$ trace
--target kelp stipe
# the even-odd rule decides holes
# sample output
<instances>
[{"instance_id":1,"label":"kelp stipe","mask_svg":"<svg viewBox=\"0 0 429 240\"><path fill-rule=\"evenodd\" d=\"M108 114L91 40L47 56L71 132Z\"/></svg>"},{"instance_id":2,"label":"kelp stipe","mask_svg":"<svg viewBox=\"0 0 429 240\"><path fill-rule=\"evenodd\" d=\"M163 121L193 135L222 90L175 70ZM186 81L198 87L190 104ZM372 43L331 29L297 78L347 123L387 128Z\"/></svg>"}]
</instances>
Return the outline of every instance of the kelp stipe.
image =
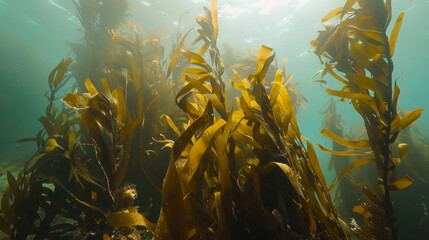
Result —
<instances>
[{"instance_id":1,"label":"kelp stipe","mask_svg":"<svg viewBox=\"0 0 429 240\"><path fill-rule=\"evenodd\" d=\"M420 134L415 123L411 126L401 131L394 145L399 145L399 149L392 149L392 154L394 158L400 159L399 163L396 167L397 174L400 175L408 174L413 180L413 185L402 191L395 193L392 197L395 204L395 209L397 216L397 222L399 230L399 238L408 238L419 239L424 238L427 234L426 226L429 224L427 216L426 190L428 186L427 176L421 173L426 172L429 166L427 159L428 154L427 141L425 143L425 137ZM365 156L342 156L331 153L330 168L334 168L337 175L335 182L331 187L334 192L334 203L339 215L350 223L352 227L359 227L363 223L362 215L352 211L354 206L358 204L365 197L360 189L362 185L371 186L373 181L377 176L375 169L370 165ZM360 135L365 134L364 128L354 127L352 131L348 134L344 134L344 126L341 122L339 115L336 111L334 102L331 98L329 102L325 107L322 112L325 118L323 124L326 129L345 139L357 139ZM343 152L347 150L352 150L332 140L332 150L339 152Z\"/></svg>"},{"instance_id":2,"label":"kelp stipe","mask_svg":"<svg viewBox=\"0 0 429 240\"><path fill-rule=\"evenodd\" d=\"M323 133L342 145L353 148L366 148L373 151L356 151L336 154L360 155L369 157L357 161L376 162L378 177L375 194L364 187L362 191L366 197L366 203L356 206L353 210L363 215L366 221L365 227L355 232L360 237L365 237L397 239L397 230L395 226L395 216L390 194L392 190L400 190L410 185L413 181L407 176L396 179L395 167L398 162L392 157L391 147L401 130L405 128L419 117L423 110L419 109L412 112L404 117L400 117L397 113L397 106L399 94L399 88L392 80L393 65L392 58L404 13L399 14L389 39L385 33L391 18L391 0L366 0L360 1L348 0L343 8L337 8L325 16L322 20L322 23L336 16L342 18L338 24L327 26L312 43L316 53L325 65L323 74L330 73L345 86L340 90L326 89L329 94L350 100L354 108L363 118L368 136L368 140L363 139L354 141L346 140L325 129Z\"/></svg>"}]
</instances>

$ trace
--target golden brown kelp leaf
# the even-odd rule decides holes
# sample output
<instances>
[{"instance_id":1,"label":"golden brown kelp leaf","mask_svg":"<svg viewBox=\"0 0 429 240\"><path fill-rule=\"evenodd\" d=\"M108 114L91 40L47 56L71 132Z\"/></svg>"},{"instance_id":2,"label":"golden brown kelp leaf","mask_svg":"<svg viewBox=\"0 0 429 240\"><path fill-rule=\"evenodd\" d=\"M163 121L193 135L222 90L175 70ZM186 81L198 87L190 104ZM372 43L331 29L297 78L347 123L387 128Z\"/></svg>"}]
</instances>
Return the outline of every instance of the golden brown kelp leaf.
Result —
<instances>
[{"instance_id":1,"label":"golden brown kelp leaf","mask_svg":"<svg viewBox=\"0 0 429 240\"><path fill-rule=\"evenodd\" d=\"M77 96L75 93L66 95L63 100L66 104L77 111L83 111L79 115L84 125L87 129L92 142L93 142L98 159L106 175L108 184L106 187L110 192L109 194L113 194L121 185L126 173L130 156L131 144L133 138L134 130L141 122L143 118L131 119L129 115L125 115L125 109L123 97L121 89L114 89L115 94L111 93L107 81L102 79L105 93L101 95L88 78L86 83L90 96ZM116 153L112 151L116 148L122 148L123 151ZM82 103L86 103L86 105L81 106ZM79 100L83 97L84 101Z\"/></svg>"},{"instance_id":2,"label":"golden brown kelp leaf","mask_svg":"<svg viewBox=\"0 0 429 240\"><path fill-rule=\"evenodd\" d=\"M162 194L162 207L154 235L155 239L171 239L173 235L179 239L187 239L192 229L188 227L187 221L187 214L183 200L184 196L180 182L180 175L179 175L176 162L188 144L195 133L207 123L208 119L208 115L203 115L190 125L183 134L181 134L174 144L172 150L169 166L164 180Z\"/></svg>"},{"instance_id":3,"label":"golden brown kelp leaf","mask_svg":"<svg viewBox=\"0 0 429 240\"><path fill-rule=\"evenodd\" d=\"M170 130L169 125L159 121L162 114L168 115L180 129L180 124L186 121L184 114L179 112L179 109L172 100L177 90L176 83L177 79L172 79L166 75L163 63L164 48L160 43L161 38L154 35L149 38L144 39L139 36L137 27L133 26L129 33L122 35L112 32L117 48L112 55L107 64L114 78L119 79L124 93L126 92L125 103L127 114L136 118L141 117L145 120L142 125L135 128L135 135L139 136L133 140L133 144L131 156L135 160L130 163L131 171L128 178L136 182L145 182L145 184L138 184L139 191L143 201L160 201L159 196L160 188L168 163L165 159L168 158L169 150L164 148L162 143L155 140L161 138L174 139L176 133ZM157 206L152 209L153 220L157 217L158 211ZM113 81L113 86L119 82ZM109 83L112 82L109 78Z\"/></svg>"},{"instance_id":4,"label":"golden brown kelp leaf","mask_svg":"<svg viewBox=\"0 0 429 240\"><path fill-rule=\"evenodd\" d=\"M408 173L418 184L423 182L423 185L429 185L429 178L427 174L426 174L429 168L428 159L429 154L428 149L428 142L425 142L425 139L419 138L420 133L418 131L415 127L405 129L400 133L396 142L397 143L398 152L396 156L398 156L398 161L400 161L398 171ZM401 149L407 152L401 156Z\"/></svg>"},{"instance_id":5,"label":"golden brown kelp leaf","mask_svg":"<svg viewBox=\"0 0 429 240\"><path fill-rule=\"evenodd\" d=\"M217 27L217 16L213 15L210 10L205 9L205 14L197 17L196 19L201 28L197 29L198 35L192 45L200 48L194 52L183 48L183 43L187 37L187 33L181 40L175 52L179 51L193 66L182 70L186 82L185 86L181 88L176 97L176 102L182 110L189 114L192 118L197 118L207 111L213 111L213 107L226 121L227 117L224 96L224 85L221 76L223 72L223 65L220 60L220 55L216 45ZM211 64L205 58L207 50L210 55ZM216 7L216 1L212 1L211 7ZM206 109L206 105L210 105L210 109ZM173 61L177 57L173 55ZM203 44L199 47L197 44Z\"/></svg>"},{"instance_id":6,"label":"golden brown kelp leaf","mask_svg":"<svg viewBox=\"0 0 429 240\"><path fill-rule=\"evenodd\" d=\"M324 73L329 72L345 86L340 90L327 89L327 93L345 99L349 99L357 112L361 115L366 127L369 142L365 142L365 148L369 144L374 154L378 175L381 180L376 185L384 190L379 192L384 211L378 212L384 214L376 224L381 228L387 228L393 232L389 235L396 240L397 231L394 225L395 218L389 190L399 187L395 178L395 162L391 155L390 144L394 142L400 131L418 118L422 111L417 109L402 119L397 113L397 102L399 94L399 89L392 81L393 63L391 59L404 13L401 13L393 29L390 41L386 34L386 30L390 21L391 13L390 1L357 1L348 0L344 6L340 23L329 27L325 30L320 32L318 37L312 43L316 53L325 63ZM334 135L328 134L333 140L348 147L361 147L361 141L345 141ZM409 186L410 178L400 178L401 187ZM380 232L373 228L370 232L377 238L381 237ZM350 167L361 165L369 161L361 160ZM330 18L334 14L328 14ZM339 12L335 11L335 15Z\"/></svg>"},{"instance_id":7,"label":"golden brown kelp leaf","mask_svg":"<svg viewBox=\"0 0 429 240\"><path fill-rule=\"evenodd\" d=\"M197 17L196 19L201 28L197 29L198 35L192 46L198 49L196 52L183 48L188 33L182 38L172 57L169 67L169 74L180 52L192 65L182 70L186 82L177 94L176 103L191 119L185 131L175 142L172 148L172 156L163 187L163 203L161 213L155 233L155 239L163 239L176 238L181 239L198 238L209 239L215 236L222 238L228 238L231 218L231 190L228 158L229 154L224 148L230 144L229 140L231 125L225 106L224 91L224 85L221 76L224 70L216 44L217 30L217 17L209 10L205 8L205 14ZM171 122L167 124L177 131L175 125ZM206 60L207 52L210 56L210 60ZM217 3L213 0L212 7ZM218 187L220 191L215 191Z\"/></svg>"},{"instance_id":8,"label":"golden brown kelp leaf","mask_svg":"<svg viewBox=\"0 0 429 240\"><path fill-rule=\"evenodd\" d=\"M70 65L73 61L73 59L69 57L65 60L61 60L59 64L53 69L49 75L48 81L50 89L53 92L58 89L66 82L64 76Z\"/></svg>"},{"instance_id":9,"label":"golden brown kelp leaf","mask_svg":"<svg viewBox=\"0 0 429 240\"><path fill-rule=\"evenodd\" d=\"M293 75L291 74L286 75L286 59L284 58L282 62L282 66L281 71L277 67L277 63L273 61L268 67L267 73L265 78L270 82L274 79L275 81L281 77L282 77L282 81L280 83L286 86L286 88L290 96L291 101L295 111L298 111L299 109L304 107L304 103L308 100L297 89L299 82L293 82ZM228 73L231 77L235 75L235 72L242 76L246 76L252 73L257 65L257 60L256 56L252 56L249 49L249 56L245 57L241 57L240 55L232 53L232 48L228 46L225 51L225 60L228 60L228 64L225 64L226 69L229 69ZM234 87L230 89L228 89L227 93L230 97L234 96L235 91ZM279 74L284 75L279 77Z\"/></svg>"},{"instance_id":10,"label":"golden brown kelp leaf","mask_svg":"<svg viewBox=\"0 0 429 240\"><path fill-rule=\"evenodd\" d=\"M413 179L413 183L411 187L397 193L393 197L395 204L398 217L398 224L400 227L400 237L404 237L423 238L427 235L426 230L429 223L427 220L427 211L425 211L427 204L425 193L429 183L427 173L429 169L428 159L428 143L426 138L420 134L418 129L415 123L411 126L401 131L396 141L392 146L392 154L398 162L397 170L399 176L407 174ZM401 157L399 151L404 148L408 150L406 154Z\"/></svg>"},{"instance_id":11,"label":"golden brown kelp leaf","mask_svg":"<svg viewBox=\"0 0 429 240\"><path fill-rule=\"evenodd\" d=\"M361 185L361 190L365 199L362 203L353 207L353 212L357 213L363 216L364 220L364 227L354 226L354 232L358 238L363 239L374 239L374 236L378 236L382 237L386 239L393 239L394 237L392 230L388 228L384 227L380 227L380 224L384 224L385 219L383 219L385 215L384 210L384 204L383 199L378 196L365 187Z\"/></svg>"},{"instance_id":12,"label":"golden brown kelp leaf","mask_svg":"<svg viewBox=\"0 0 429 240\"><path fill-rule=\"evenodd\" d=\"M82 177L85 181L88 176L92 178L101 178L100 184L95 184L102 189L95 189L91 191L91 204L95 205L94 207L76 198L74 199L84 205L91 208L96 209L100 212L110 227L123 229L140 225L145 227L151 231L155 228L146 217L137 211L139 206L134 205L137 197L137 191L134 185L123 185L126 180L129 166L131 159L134 134L137 132L136 128L142 124L143 117L131 118L130 114L127 108L124 95L121 87L111 90L109 85L106 79L100 79L104 90L102 94L88 78L85 83L89 92L80 96L75 93L66 95L63 100L66 104L75 110L87 131L87 137L91 144L95 153L95 165L100 169L97 171L92 170ZM78 161L74 161L76 167L81 167L83 164ZM89 182L94 184L94 181L86 180Z\"/></svg>"},{"instance_id":13,"label":"golden brown kelp leaf","mask_svg":"<svg viewBox=\"0 0 429 240\"><path fill-rule=\"evenodd\" d=\"M244 198L244 202L253 209L260 209L249 216L251 220L247 220L261 227L253 233L259 236L272 236L311 238L316 235L329 236L333 238L348 238L348 227L337 215L333 207L325 181L312 145L309 141L307 149L303 146L290 97L285 85L282 71L277 71L275 78L271 85L271 92L267 93L264 84L268 67L273 59L272 49L263 46L257 57L257 64L255 72L249 75L249 80L243 79L235 72L236 81L230 83L243 93L238 102L240 110L233 113L238 118L243 118L233 135L238 141L244 139L244 134L249 136L252 140L245 142L251 145L257 159L252 161L241 167L241 178L239 186L244 196L250 194L254 200ZM288 186L281 190L270 186L269 175L276 176L283 180L282 184ZM276 163L284 172L278 176L276 172L265 175L261 174L267 166L272 166ZM281 191L280 195L275 201L269 192ZM274 235L275 228L282 229L280 235ZM300 175L299 179L293 178L294 174ZM261 214L272 210L272 214ZM272 226L273 217L277 225ZM255 185L255 189L245 187ZM328 227L320 228L320 224ZM283 173L285 178L281 178Z\"/></svg>"},{"instance_id":14,"label":"golden brown kelp leaf","mask_svg":"<svg viewBox=\"0 0 429 240\"><path fill-rule=\"evenodd\" d=\"M154 228L153 224L148 221L144 216L143 214L138 213L136 208L132 208L129 211L125 211L113 213L109 213L106 215L106 219L108 224L113 227L126 227L139 226L143 226L147 228L153 232Z\"/></svg>"}]
</instances>

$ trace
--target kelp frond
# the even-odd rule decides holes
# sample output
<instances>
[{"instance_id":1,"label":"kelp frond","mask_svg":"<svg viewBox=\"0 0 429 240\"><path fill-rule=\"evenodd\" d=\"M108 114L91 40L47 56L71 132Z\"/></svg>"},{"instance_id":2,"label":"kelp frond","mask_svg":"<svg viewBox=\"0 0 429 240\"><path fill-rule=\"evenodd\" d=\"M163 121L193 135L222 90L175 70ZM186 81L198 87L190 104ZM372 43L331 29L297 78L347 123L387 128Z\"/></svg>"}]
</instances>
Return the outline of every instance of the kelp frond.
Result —
<instances>
[{"instance_id":1,"label":"kelp frond","mask_svg":"<svg viewBox=\"0 0 429 240\"><path fill-rule=\"evenodd\" d=\"M304 147L289 94L284 84L284 76L282 70L277 70L274 79L268 80L267 71L274 58L271 47L262 46L257 56L255 70L246 78L241 78L237 72L234 73L235 80L230 84L242 94L237 100L238 110L228 111L225 107L225 92L222 78L223 66L215 44L212 15L210 11L206 10L206 15L196 18L203 28L197 30L200 34L195 42L202 41L202 47L197 47L195 52L183 48L184 36L178 49L192 65L183 69L185 82L175 100L180 107L191 119L185 130L173 144L169 167L163 186L163 196L161 214L156 227L155 239L189 238L216 239L255 238L313 238L319 235L344 238L349 237L347 225L338 217L332 204L326 184L311 143L307 140L307 148ZM266 90L267 83L271 83L270 94ZM172 60L178 59L174 54ZM209 56L211 61L205 59Z\"/></svg>"},{"instance_id":2,"label":"kelp frond","mask_svg":"<svg viewBox=\"0 0 429 240\"><path fill-rule=\"evenodd\" d=\"M374 213L364 215L366 219L379 228L367 230L376 238L397 238L397 231L394 224L395 220L390 191L404 188L412 182L409 177L396 178L395 169L396 164L390 150L390 146L396 139L400 131L418 118L423 110L419 109L412 112L405 117L401 117L397 112L397 106L399 94L399 88L392 80L393 65L392 58L396 41L404 13L400 14L389 38L385 33L391 18L391 5L389 0L368 0L362 1L348 0L343 8L330 13L323 21L341 14L341 21L335 25L330 25L324 30L319 32L319 36L312 43L316 53L321 59L325 65L324 73L330 73L345 86L340 90L326 89L329 94L345 99L349 99L357 112L362 116L369 138L363 146L361 141L346 141L337 136L325 131L335 141L348 147L359 148L365 147L372 150L372 155L376 163L379 179L377 183L377 197L380 201L375 202L383 208ZM355 166L361 165L362 159L360 163L354 162Z\"/></svg>"}]
</instances>

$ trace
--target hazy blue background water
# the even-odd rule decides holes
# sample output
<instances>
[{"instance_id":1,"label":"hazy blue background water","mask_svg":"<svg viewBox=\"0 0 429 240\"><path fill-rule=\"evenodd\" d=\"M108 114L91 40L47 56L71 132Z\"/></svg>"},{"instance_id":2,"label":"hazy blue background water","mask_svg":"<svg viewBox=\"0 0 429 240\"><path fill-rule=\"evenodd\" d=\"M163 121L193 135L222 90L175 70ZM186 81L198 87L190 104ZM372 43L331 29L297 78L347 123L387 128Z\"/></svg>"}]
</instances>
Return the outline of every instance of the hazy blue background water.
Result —
<instances>
[{"instance_id":1,"label":"hazy blue background water","mask_svg":"<svg viewBox=\"0 0 429 240\"><path fill-rule=\"evenodd\" d=\"M31 144L19 144L12 142L20 138L33 137L41 127L36 118L42 115L47 102L42 95L47 89L47 75L59 60L69 55L70 51L66 43L80 40L83 35L71 0L0 0L0 161L15 159L24 159L30 157L36 148ZM287 71L295 76L293 80L299 82L299 89L308 100L305 108L299 111L298 120L303 135L315 142L330 144L320 136L322 118L319 112L329 97L320 86L311 81L313 74L322 68L316 56L310 52L310 41L317 35L317 31L323 27L319 20L330 10L343 5L345 1L335 0L239 0L226 1L218 0L220 33L219 42L230 44L236 50L245 53L247 48L257 49L263 44L273 47L279 59L287 57ZM429 0L393 0L393 22L400 11L405 11L406 15L397 45L397 49L394 57L395 67L394 77L400 77L399 84L401 89L400 108L406 110L417 108L426 108L429 104L428 98L429 82L427 71L429 67ZM180 16L188 12L184 17L183 26L185 30L194 24L193 17L199 14L204 6L209 6L209 0L148 0L142 1L130 0L131 14L133 20L141 25L145 34L160 30L162 34L170 38L164 40L164 46L171 46ZM350 129L360 125L361 121L355 114L352 106L346 103L339 103L338 107L344 118L346 127ZM428 133L428 114L424 113L418 122L421 131ZM328 158L324 153L319 153L322 165L327 166ZM336 87L335 81L327 77L329 84L325 87Z\"/></svg>"}]
</instances>

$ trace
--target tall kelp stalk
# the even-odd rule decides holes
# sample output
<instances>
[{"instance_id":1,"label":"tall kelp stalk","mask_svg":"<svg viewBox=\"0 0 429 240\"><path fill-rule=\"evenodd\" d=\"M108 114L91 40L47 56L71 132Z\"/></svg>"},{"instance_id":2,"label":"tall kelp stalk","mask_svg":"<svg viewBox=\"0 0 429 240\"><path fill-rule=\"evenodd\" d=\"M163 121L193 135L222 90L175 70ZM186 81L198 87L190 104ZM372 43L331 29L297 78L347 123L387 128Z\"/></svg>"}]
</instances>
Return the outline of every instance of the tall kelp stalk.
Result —
<instances>
[{"instance_id":1,"label":"tall kelp stalk","mask_svg":"<svg viewBox=\"0 0 429 240\"><path fill-rule=\"evenodd\" d=\"M418 109L401 118L397 111L397 105L399 94L399 87L392 82L393 65L392 58L404 13L400 14L396 21L389 38L386 33L391 17L391 0L348 0L344 7L333 10L323 18L322 23L336 16L342 18L338 24L327 26L312 43L318 56L325 65L324 74L329 73L345 85L341 90L326 89L329 94L345 99L349 99L357 112L363 117L369 140L358 140L354 141L346 140L327 130L323 130L323 133L342 145L353 148L367 148L373 150L368 152L354 151L340 154L368 156L368 158L359 159L361 165L365 163L375 162L379 178L376 185L376 192L372 193L366 188L362 189L366 197L366 202L354 208L355 211L363 215L366 220L366 225L364 229L359 229L356 233L361 237L397 239L397 230L395 226L395 215L391 197L391 191L403 189L411 184L412 180L407 176L396 179L395 168L399 160L392 156L391 145L396 139L400 131L405 128L419 117L423 110Z\"/></svg>"},{"instance_id":2,"label":"tall kelp stalk","mask_svg":"<svg viewBox=\"0 0 429 240\"><path fill-rule=\"evenodd\" d=\"M274 58L271 48L263 46L256 59L256 70L246 78L242 79L237 72L234 79L229 82L242 94L237 100L238 111L228 110L225 103L227 98L222 78L223 66L216 43L218 32L216 2L211 1L211 10L205 8L205 14L196 18L200 28L195 29L198 34L191 47L185 49L185 43L190 33L184 35L174 53L167 72L169 74L180 54L190 61L191 66L183 69L184 84L176 97L176 103L189 116L189 123L184 125L183 131L173 145L168 144L172 149L169 166L162 190L162 206L155 232L155 239L260 239L313 238L324 237L334 239L344 239L349 237L347 225L337 216L315 153L311 143L307 141L307 149L304 147L282 71L277 71L271 85L267 85L266 74ZM171 122L171 129L180 129Z\"/></svg>"},{"instance_id":3,"label":"tall kelp stalk","mask_svg":"<svg viewBox=\"0 0 429 240\"><path fill-rule=\"evenodd\" d=\"M415 123L409 127L401 131L396 140L394 145L398 145L398 149L392 149L392 155L400 161L396 167L397 174L400 175L408 174L413 180L412 186L392 196L397 216L397 223L400 227L399 238L423 239L428 233L428 223L427 200L426 191L428 186L427 175L422 174L428 170L428 149L423 136L421 136ZM351 226L356 227L362 223L362 216L356 212L352 211L354 206L359 204L363 196L359 186L371 184L373 180L377 175L375 169L370 166L366 160L358 161L363 156L342 156L335 154L331 154L329 169L334 169L337 175L335 182L330 188L334 193L334 203L338 213L343 219L349 219ZM322 112L324 116L323 126L326 129L345 139L356 139L365 132L363 127L359 130L354 129L348 134L344 134L344 127L341 123L341 116L335 111L335 102L331 99L324 108ZM350 149L332 140L332 150L338 152L343 152Z\"/></svg>"}]
</instances>

